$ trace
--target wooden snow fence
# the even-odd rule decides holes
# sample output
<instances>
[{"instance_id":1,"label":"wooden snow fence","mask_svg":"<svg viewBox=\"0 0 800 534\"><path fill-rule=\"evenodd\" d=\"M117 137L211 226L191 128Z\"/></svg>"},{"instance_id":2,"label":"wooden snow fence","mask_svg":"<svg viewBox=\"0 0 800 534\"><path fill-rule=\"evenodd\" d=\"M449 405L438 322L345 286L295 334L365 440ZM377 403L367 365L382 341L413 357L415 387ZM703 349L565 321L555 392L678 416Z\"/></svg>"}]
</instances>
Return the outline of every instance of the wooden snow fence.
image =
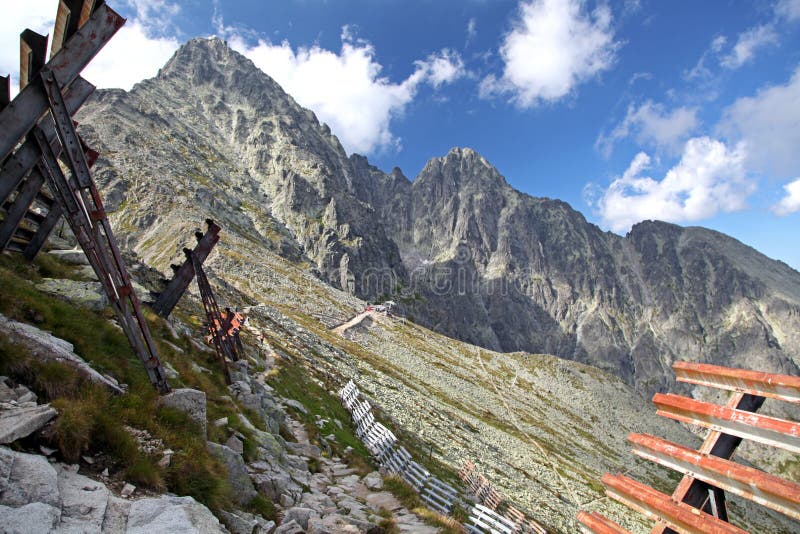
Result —
<instances>
[{"instance_id":1,"label":"wooden snow fence","mask_svg":"<svg viewBox=\"0 0 800 534\"><path fill-rule=\"evenodd\" d=\"M673 365L678 381L731 391L727 405L718 405L672 394L656 394L653 399L658 415L710 429L700 450L693 450L655 436L633 433L628 436L636 455L682 473L683 478L671 497L623 475L606 474L603 479L607 495L654 521L651 534L674 533L722 533L741 534L746 532L728 521L725 492L729 492L796 519L800 519L800 485L762 471L735 463L732 459L734 452L743 439L794 452L800 452L800 423L755 413L767 397L800 405L800 377L782 375L687 362L677 362ZM607 534L626 534L627 530L599 513L581 511L577 518L584 533Z\"/></svg>"}]
</instances>

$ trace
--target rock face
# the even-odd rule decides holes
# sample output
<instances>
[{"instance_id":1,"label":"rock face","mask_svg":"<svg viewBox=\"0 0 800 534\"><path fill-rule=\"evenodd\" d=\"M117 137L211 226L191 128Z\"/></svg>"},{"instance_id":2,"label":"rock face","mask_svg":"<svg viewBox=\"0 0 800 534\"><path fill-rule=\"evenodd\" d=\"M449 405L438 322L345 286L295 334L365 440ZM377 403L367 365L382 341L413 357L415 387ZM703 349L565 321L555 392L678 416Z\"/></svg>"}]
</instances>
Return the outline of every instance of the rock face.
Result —
<instances>
[{"instance_id":1,"label":"rock face","mask_svg":"<svg viewBox=\"0 0 800 534\"><path fill-rule=\"evenodd\" d=\"M2 531L10 533L51 532L126 532L130 533L175 532L227 532L209 510L189 497L164 496L130 501L116 497L102 484L59 464L50 464L44 456L15 452L0 446L0 523Z\"/></svg>"},{"instance_id":2,"label":"rock face","mask_svg":"<svg viewBox=\"0 0 800 534\"><path fill-rule=\"evenodd\" d=\"M296 263L306 261L325 282L369 300L390 295L414 321L453 337L503 352L524 351L555 354L613 372L645 394L674 388L670 364L678 358L797 374L800 350L800 273L724 235L708 230L650 221L637 224L625 238L601 230L564 202L528 196L513 189L493 166L472 149L456 149L429 162L412 183L398 168L385 174L358 155L347 156L334 134L310 112L298 106L276 83L219 39L194 39L181 48L155 78L138 84L131 92L100 90L78 115L84 137L103 155L94 168L121 238L151 265L163 269L180 257L181 236L190 235L195 223L211 215L227 232L221 247L235 247L274 251ZM226 263L226 278L241 286L261 273L240 263Z\"/></svg>"}]
</instances>

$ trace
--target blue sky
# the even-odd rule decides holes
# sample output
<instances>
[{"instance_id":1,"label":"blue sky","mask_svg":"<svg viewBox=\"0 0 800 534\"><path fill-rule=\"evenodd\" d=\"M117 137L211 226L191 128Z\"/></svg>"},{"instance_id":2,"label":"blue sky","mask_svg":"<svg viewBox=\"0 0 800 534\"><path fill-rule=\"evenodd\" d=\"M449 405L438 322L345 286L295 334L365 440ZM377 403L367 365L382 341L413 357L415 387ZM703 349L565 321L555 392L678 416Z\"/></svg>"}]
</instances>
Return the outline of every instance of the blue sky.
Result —
<instances>
[{"instance_id":1,"label":"blue sky","mask_svg":"<svg viewBox=\"0 0 800 534\"><path fill-rule=\"evenodd\" d=\"M444 155L453 146L471 146L494 164L513 186L529 194L563 199L604 229L623 234L638 220L657 219L721 230L800 270L800 249L794 242L800 223L800 0L657 1L499 0L217 0L109 0L130 21L87 70L85 76L99 86L129 86L155 72L185 39L218 34L251 59L336 132L348 152L360 152L385 171L397 165L412 179L430 158ZM54 16L54 1L34 0L0 23L0 33L12 35L26 25L46 31ZM0 57L0 70L14 73L17 59L15 54ZM15 51L16 45L0 43L0 49Z\"/></svg>"}]
</instances>

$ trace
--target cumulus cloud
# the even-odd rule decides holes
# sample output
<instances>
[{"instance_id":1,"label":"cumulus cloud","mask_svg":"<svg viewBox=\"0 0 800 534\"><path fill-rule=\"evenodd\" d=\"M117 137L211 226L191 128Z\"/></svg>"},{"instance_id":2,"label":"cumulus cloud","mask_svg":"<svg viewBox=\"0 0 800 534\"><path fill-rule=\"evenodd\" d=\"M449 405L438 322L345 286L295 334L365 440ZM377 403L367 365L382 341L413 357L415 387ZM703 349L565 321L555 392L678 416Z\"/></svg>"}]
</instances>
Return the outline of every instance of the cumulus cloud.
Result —
<instances>
[{"instance_id":1,"label":"cumulus cloud","mask_svg":"<svg viewBox=\"0 0 800 534\"><path fill-rule=\"evenodd\" d=\"M679 223L707 219L721 212L732 212L746 208L746 199L755 189L755 185L747 179L744 162L746 150L742 144L731 148L722 142L708 137L696 137L687 141L680 161L659 180L645 174L651 164L651 158L644 152L637 154L623 175L615 179L606 190L601 190L594 203L604 226L616 232L626 231L634 224L643 220L656 219Z\"/></svg>"},{"instance_id":2,"label":"cumulus cloud","mask_svg":"<svg viewBox=\"0 0 800 534\"><path fill-rule=\"evenodd\" d=\"M101 51L83 72L83 76L100 88L120 88L128 90L141 80L155 76L160 68L165 64L179 47L179 42L173 37L152 37L151 30L137 19L128 21Z\"/></svg>"},{"instance_id":3,"label":"cumulus cloud","mask_svg":"<svg viewBox=\"0 0 800 534\"><path fill-rule=\"evenodd\" d=\"M728 53L721 57L720 64L724 67L730 69L735 69L739 68L754 58L757 50L769 45L778 43L778 36L774 28L770 23L752 28L744 32L739 35L736 43Z\"/></svg>"},{"instance_id":4,"label":"cumulus cloud","mask_svg":"<svg viewBox=\"0 0 800 534\"><path fill-rule=\"evenodd\" d=\"M800 211L800 178L799 178L783 186L786 195L776 204L771 207L772 211L779 216L783 216Z\"/></svg>"},{"instance_id":5,"label":"cumulus cloud","mask_svg":"<svg viewBox=\"0 0 800 534\"><path fill-rule=\"evenodd\" d=\"M610 156L615 143L632 135L640 145L646 145L672 152L678 152L683 143L698 126L697 108L679 107L668 113L662 105L648 100L639 106L629 105L625 119L613 129L609 134L601 133L597 140L595 145L606 157Z\"/></svg>"},{"instance_id":6,"label":"cumulus cloud","mask_svg":"<svg viewBox=\"0 0 800 534\"><path fill-rule=\"evenodd\" d=\"M262 40L250 47L241 36L234 35L229 38L229 44L248 57L262 70L276 80L300 105L312 109L320 119L328 124L349 152L367 153L398 146L398 141L391 132L390 125L392 119L401 114L416 95L421 83L427 83L436 89L465 75L464 64L459 54L453 50L445 49L415 62L415 70L403 81L394 83L381 75L382 65L378 62L373 45L366 41L355 38L350 28L344 27L342 33L342 47L338 53L317 46L293 48L288 41L277 44Z\"/></svg>"},{"instance_id":7,"label":"cumulus cloud","mask_svg":"<svg viewBox=\"0 0 800 534\"><path fill-rule=\"evenodd\" d=\"M504 38L500 51L504 66L503 76L488 75L480 84L480 95L485 98L503 94L510 94L515 103L523 108L532 107L542 102L556 101L570 94L576 86L611 67L619 44L614 39L610 9L605 5L601 5L588 14L579 0L532 0L521 3L518 17L513 24L513 28Z\"/></svg>"},{"instance_id":8,"label":"cumulus cloud","mask_svg":"<svg viewBox=\"0 0 800 534\"><path fill-rule=\"evenodd\" d=\"M748 167L763 173L775 173L782 177L797 176L800 172L800 127L800 67L798 67L788 82L783 85L769 86L761 89L753 96L740 98L723 112L723 117L718 127L719 131L728 138L743 140L748 146Z\"/></svg>"}]
</instances>

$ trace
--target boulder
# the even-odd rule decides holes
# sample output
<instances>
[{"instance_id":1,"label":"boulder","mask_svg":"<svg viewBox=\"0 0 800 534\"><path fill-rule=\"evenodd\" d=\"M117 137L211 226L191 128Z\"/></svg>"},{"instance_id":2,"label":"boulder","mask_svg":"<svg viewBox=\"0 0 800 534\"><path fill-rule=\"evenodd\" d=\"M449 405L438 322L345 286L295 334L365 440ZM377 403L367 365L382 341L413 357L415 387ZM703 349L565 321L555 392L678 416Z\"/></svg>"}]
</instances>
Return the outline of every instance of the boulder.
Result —
<instances>
[{"instance_id":1,"label":"boulder","mask_svg":"<svg viewBox=\"0 0 800 534\"><path fill-rule=\"evenodd\" d=\"M318 517L317 512L312 509L303 507L293 507L285 511L283 522L286 523L291 521L295 521L301 526L303 530L307 530L309 519L313 517Z\"/></svg>"},{"instance_id":2,"label":"boulder","mask_svg":"<svg viewBox=\"0 0 800 534\"><path fill-rule=\"evenodd\" d=\"M225 446L226 446L238 454L243 454L244 450L243 442L236 436L232 436L226 441Z\"/></svg>"},{"instance_id":3,"label":"boulder","mask_svg":"<svg viewBox=\"0 0 800 534\"><path fill-rule=\"evenodd\" d=\"M29 435L40 429L44 426L57 415L57 411L48 405L40 405L38 406L13 408L0 411L0 444L7 444Z\"/></svg>"},{"instance_id":4,"label":"boulder","mask_svg":"<svg viewBox=\"0 0 800 534\"><path fill-rule=\"evenodd\" d=\"M59 526L61 529L78 532L98 532L102 530L110 493L104 485L85 476L75 473L68 469L60 469L58 473L58 486L61 503L61 521Z\"/></svg>"},{"instance_id":5,"label":"boulder","mask_svg":"<svg viewBox=\"0 0 800 534\"><path fill-rule=\"evenodd\" d=\"M76 247L76 248L68 250L51 250L49 253L63 262L74 265L90 265L86 256L82 249Z\"/></svg>"},{"instance_id":6,"label":"boulder","mask_svg":"<svg viewBox=\"0 0 800 534\"><path fill-rule=\"evenodd\" d=\"M245 505L257 494L249 475L244 461L241 455L224 445L208 442L207 447L210 453L220 460L226 466L228 473L228 478L234 493L234 497L240 505Z\"/></svg>"},{"instance_id":7,"label":"boulder","mask_svg":"<svg viewBox=\"0 0 800 534\"><path fill-rule=\"evenodd\" d=\"M219 511L219 516L225 525L232 534L252 534L258 525L258 521L250 514L243 512L236 511L232 512L223 511Z\"/></svg>"},{"instance_id":8,"label":"boulder","mask_svg":"<svg viewBox=\"0 0 800 534\"><path fill-rule=\"evenodd\" d=\"M379 490L383 488L383 480L381 476L377 471L373 471L364 477L362 481L366 487L372 490Z\"/></svg>"},{"instance_id":9,"label":"boulder","mask_svg":"<svg viewBox=\"0 0 800 534\"><path fill-rule=\"evenodd\" d=\"M81 358L74 353L72 344L35 327L27 324L14 321L0 314L0 334L26 347L32 356L41 361L56 361L69 365L94 382L104 385L116 393L124 393L124 388L115 380L96 371Z\"/></svg>"},{"instance_id":10,"label":"boulder","mask_svg":"<svg viewBox=\"0 0 800 534\"><path fill-rule=\"evenodd\" d=\"M67 279L55 279L45 278L35 287L43 292L61 297L70 302L76 305L97 311L102 311L108 304L108 299L100 282L86 281L78 281Z\"/></svg>"},{"instance_id":11,"label":"boulder","mask_svg":"<svg viewBox=\"0 0 800 534\"><path fill-rule=\"evenodd\" d=\"M202 391L186 388L174 390L170 393L161 397L160 401L162 405L179 410L185 413L201 427L203 437L205 438L207 434L206 407L206 394Z\"/></svg>"},{"instance_id":12,"label":"boulder","mask_svg":"<svg viewBox=\"0 0 800 534\"><path fill-rule=\"evenodd\" d=\"M287 522L285 520L274 532L274 534L304 534L304 530L296 521L292 520Z\"/></svg>"},{"instance_id":13,"label":"boulder","mask_svg":"<svg viewBox=\"0 0 800 534\"><path fill-rule=\"evenodd\" d=\"M158 498L137 500L131 503L126 532L128 534L152 534L158 532L181 533L224 533L225 529L220 525L219 521L207 508L190 497L181 497L164 495Z\"/></svg>"},{"instance_id":14,"label":"boulder","mask_svg":"<svg viewBox=\"0 0 800 534\"><path fill-rule=\"evenodd\" d=\"M56 530L61 514L60 510L56 507L43 503L35 502L16 508L0 505L0 529L5 534L48 534Z\"/></svg>"},{"instance_id":15,"label":"boulder","mask_svg":"<svg viewBox=\"0 0 800 534\"><path fill-rule=\"evenodd\" d=\"M321 454L321 451L319 447L306 443L298 443L286 442L286 449L292 454L309 458L319 458Z\"/></svg>"},{"instance_id":16,"label":"boulder","mask_svg":"<svg viewBox=\"0 0 800 534\"><path fill-rule=\"evenodd\" d=\"M16 452L4 447L0 447L0 505L13 506L23 506L35 502L39 502L60 508L60 504L57 472L44 456Z\"/></svg>"}]
</instances>

